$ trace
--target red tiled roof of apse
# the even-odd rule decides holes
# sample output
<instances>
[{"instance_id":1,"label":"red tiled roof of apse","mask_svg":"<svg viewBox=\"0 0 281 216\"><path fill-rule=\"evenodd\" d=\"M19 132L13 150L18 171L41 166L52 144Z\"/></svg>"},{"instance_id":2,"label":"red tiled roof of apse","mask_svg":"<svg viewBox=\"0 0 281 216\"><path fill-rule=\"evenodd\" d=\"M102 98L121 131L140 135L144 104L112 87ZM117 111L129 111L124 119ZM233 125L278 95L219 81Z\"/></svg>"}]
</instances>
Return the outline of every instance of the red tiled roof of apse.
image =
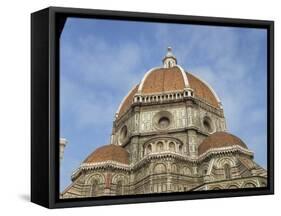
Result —
<instances>
[{"instance_id":1,"label":"red tiled roof of apse","mask_svg":"<svg viewBox=\"0 0 281 216\"><path fill-rule=\"evenodd\" d=\"M211 149L215 149L225 147L229 147L235 145L237 145L245 149L248 149L246 145L241 139L236 136L226 132L215 132L203 140L203 142L199 145L198 150L198 154L200 155L206 152Z\"/></svg>"},{"instance_id":2,"label":"red tiled roof of apse","mask_svg":"<svg viewBox=\"0 0 281 216\"><path fill-rule=\"evenodd\" d=\"M110 145L105 145L101 147L98 148L93 152L85 159L83 163L91 163L109 161L115 161L120 163L127 164L129 163L129 154L125 148L112 144L108 144Z\"/></svg>"}]
</instances>

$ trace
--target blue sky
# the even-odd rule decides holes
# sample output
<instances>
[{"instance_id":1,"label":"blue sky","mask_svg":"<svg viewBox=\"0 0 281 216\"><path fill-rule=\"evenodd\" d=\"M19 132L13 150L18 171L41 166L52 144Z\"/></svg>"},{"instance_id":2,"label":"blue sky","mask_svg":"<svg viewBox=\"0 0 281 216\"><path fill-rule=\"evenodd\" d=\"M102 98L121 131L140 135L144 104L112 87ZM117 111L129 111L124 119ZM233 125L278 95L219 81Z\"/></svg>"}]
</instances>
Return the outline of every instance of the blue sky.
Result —
<instances>
[{"instance_id":1,"label":"blue sky","mask_svg":"<svg viewBox=\"0 0 281 216\"><path fill-rule=\"evenodd\" d=\"M162 64L162 59L166 52L167 47L171 46L179 64L187 71L189 71L207 81L214 89L222 101L226 119L228 131L240 137L255 154L255 159L261 166L266 167L266 129L266 103L267 88L266 83L267 48L266 43L267 39L266 30L249 28L219 27L192 25L169 24L105 20L69 18L66 23L61 36L61 54L60 95L61 99L60 122L60 136L66 138L69 142L66 148L60 171L60 186L62 191L70 182L71 174L85 158L91 152L99 146L109 143L114 114L123 98L132 87L139 82L145 73L151 68Z\"/></svg>"}]
</instances>

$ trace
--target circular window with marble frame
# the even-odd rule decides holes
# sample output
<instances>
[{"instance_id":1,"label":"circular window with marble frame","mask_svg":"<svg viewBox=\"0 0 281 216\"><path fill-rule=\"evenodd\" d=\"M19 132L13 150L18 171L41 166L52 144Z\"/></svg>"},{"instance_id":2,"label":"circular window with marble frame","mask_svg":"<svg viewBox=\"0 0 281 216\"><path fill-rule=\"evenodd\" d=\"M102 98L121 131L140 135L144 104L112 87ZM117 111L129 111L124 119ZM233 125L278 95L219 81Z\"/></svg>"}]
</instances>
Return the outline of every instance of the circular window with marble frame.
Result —
<instances>
[{"instance_id":1,"label":"circular window with marble frame","mask_svg":"<svg viewBox=\"0 0 281 216\"><path fill-rule=\"evenodd\" d=\"M203 119L203 122L202 122L204 130L209 133L213 133L214 129L214 128L211 118L209 116L205 116Z\"/></svg>"},{"instance_id":2,"label":"circular window with marble frame","mask_svg":"<svg viewBox=\"0 0 281 216\"><path fill-rule=\"evenodd\" d=\"M123 125L119 131L118 143L119 145L123 145L126 141L128 137L128 129L127 125L124 125L124 127Z\"/></svg>"},{"instance_id":3,"label":"circular window with marble frame","mask_svg":"<svg viewBox=\"0 0 281 216\"><path fill-rule=\"evenodd\" d=\"M161 111L157 113L153 116L152 123L153 121L153 127L157 130L161 131L165 130L170 129L173 124L174 120L173 119L173 115L168 111Z\"/></svg>"}]
</instances>

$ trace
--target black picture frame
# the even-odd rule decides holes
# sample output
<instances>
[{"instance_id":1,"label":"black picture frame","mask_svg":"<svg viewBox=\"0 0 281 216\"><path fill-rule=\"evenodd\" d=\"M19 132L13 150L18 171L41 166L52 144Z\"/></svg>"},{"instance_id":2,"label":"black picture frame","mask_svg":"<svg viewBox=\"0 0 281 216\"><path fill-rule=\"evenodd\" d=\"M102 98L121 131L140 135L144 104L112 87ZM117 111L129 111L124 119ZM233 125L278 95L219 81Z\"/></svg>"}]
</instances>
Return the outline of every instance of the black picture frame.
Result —
<instances>
[{"instance_id":1,"label":"black picture frame","mask_svg":"<svg viewBox=\"0 0 281 216\"><path fill-rule=\"evenodd\" d=\"M119 204L138 203L165 201L231 197L274 194L274 21L238 19L210 17L178 15L116 11L70 8L54 7L50 7L31 14L31 201L48 208L56 208L86 206ZM221 26L256 28L262 28L267 30L267 106L267 145L268 143L267 160L268 184L266 188L249 188L241 190L202 191L158 194L128 195L124 196L85 198L59 199L59 100L59 38L64 24L67 17L78 17L121 20L129 20L147 22L177 23L202 25Z\"/></svg>"}]
</instances>

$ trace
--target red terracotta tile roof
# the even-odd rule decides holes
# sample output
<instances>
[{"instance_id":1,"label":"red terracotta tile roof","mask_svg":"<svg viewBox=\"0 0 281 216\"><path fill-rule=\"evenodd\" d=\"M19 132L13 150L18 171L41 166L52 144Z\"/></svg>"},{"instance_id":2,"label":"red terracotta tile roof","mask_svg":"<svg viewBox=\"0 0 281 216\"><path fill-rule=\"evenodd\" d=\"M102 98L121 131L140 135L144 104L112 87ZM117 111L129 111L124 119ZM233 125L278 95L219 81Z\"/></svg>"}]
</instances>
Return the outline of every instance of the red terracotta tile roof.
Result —
<instances>
[{"instance_id":1,"label":"red terracotta tile roof","mask_svg":"<svg viewBox=\"0 0 281 216\"><path fill-rule=\"evenodd\" d=\"M108 144L110 145L105 145L99 148L98 148L85 159L83 163L91 163L109 161L115 161L120 163L127 164L129 163L129 154L126 149L123 148L123 147L112 144Z\"/></svg>"},{"instance_id":2,"label":"red terracotta tile roof","mask_svg":"<svg viewBox=\"0 0 281 216\"><path fill-rule=\"evenodd\" d=\"M190 73L186 73L189 83L190 86L194 91L195 96L199 98L217 108L219 108L219 103L216 98L215 96L207 85L197 78L191 74Z\"/></svg>"},{"instance_id":3,"label":"red terracotta tile roof","mask_svg":"<svg viewBox=\"0 0 281 216\"><path fill-rule=\"evenodd\" d=\"M185 87L183 76L179 68L177 67L173 67L171 68L165 68L157 69L152 72L148 75L144 81L141 93L148 94L153 93L157 93L167 91L172 91L183 90Z\"/></svg>"},{"instance_id":4,"label":"red terracotta tile roof","mask_svg":"<svg viewBox=\"0 0 281 216\"><path fill-rule=\"evenodd\" d=\"M134 96L137 92L139 84L138 86L137 84L137 86L133 88L133 89L130 93L125 99L119 111L119 116L120 116L126 112L129 108L133 102Z\"/></svg>"},{"instance_id":5,"label":"red terracotta tile roof","mask_svg":"<svg viewBox=\"0 0 281 216\"><path fill-rule=\"evenodd\" d=\"M148 75L144 81L141 90L140 94L146 94L159 93L167 91L183 91L185 87L183 75L178 67L173 67L171 68L164 68L156 69L150 73ZM203 82L190 73L184 73L187 77L190 86L194 91L195 96L215 107L218 108L220 107L219 103L215 96L208 86ZM125 113L129 108L133 102L134 96L138 92L139 85L137 85L130 93L129 95L125 97L124 101L119 111L119 116Z\"/></svg>"},{"instance_id":6,"label":"red terracotta tile roof","mask_svg":"<svg viewBox=\"0 0 281 216\"><path fill-rule=\"evenodd\" d=\"M200 155L204 153L210 149L226 147L229 147L235 145L241 146L243 148L248 149L246 145L241 139L236 136L226 132L215 132L205 139L203 141L199 146L198 149L198 155Z\"/></svg>"}]
</instances>

